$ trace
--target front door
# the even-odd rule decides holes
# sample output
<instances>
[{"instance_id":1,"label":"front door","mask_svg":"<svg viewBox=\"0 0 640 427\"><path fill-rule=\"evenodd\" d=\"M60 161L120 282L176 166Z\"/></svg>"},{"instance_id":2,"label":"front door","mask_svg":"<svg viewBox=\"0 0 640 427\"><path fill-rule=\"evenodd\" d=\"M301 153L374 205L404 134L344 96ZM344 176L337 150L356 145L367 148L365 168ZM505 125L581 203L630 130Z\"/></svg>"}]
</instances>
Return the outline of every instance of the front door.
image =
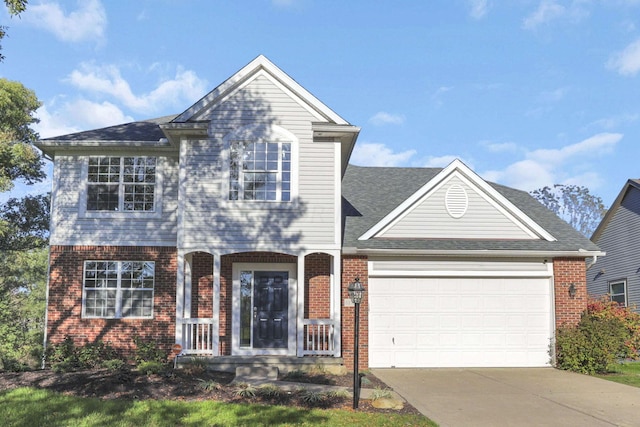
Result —
<instances>
[{"instance_id":1,"label":"front door","mask_svg":"<svg viewBox=\"0 0 640 427\"><path fill-rule=\"evenodd\" d=\"M287 348L287 336L288 324L287 320L288 308L288 272L274 271L254 271L253 300L253 348Z\"/></svg>"}]
</instances>

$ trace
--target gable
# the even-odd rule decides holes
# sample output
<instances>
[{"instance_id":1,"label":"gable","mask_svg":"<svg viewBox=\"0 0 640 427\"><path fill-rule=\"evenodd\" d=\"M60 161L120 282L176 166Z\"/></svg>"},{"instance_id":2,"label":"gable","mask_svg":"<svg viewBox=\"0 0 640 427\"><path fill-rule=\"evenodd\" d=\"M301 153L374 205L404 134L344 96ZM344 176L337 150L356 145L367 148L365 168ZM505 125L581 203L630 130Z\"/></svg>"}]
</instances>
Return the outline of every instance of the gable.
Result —
<instances>
[{"instance_id":1,"label":"gable","mask_svg":"<svg viewBox=\"0 0 640 427\"><path fill-rule=\"evenodd\" d=\"M194 122L203 120L202 116L215 109L221 104L228 101L239 90L245 87L258 78L265 78L270 80L284 92L301 106L314 115L317 121L346 125L349 123L343 119L296 82L262 55L260 55L181 114L173 121L177 123L190 121Z\"/></svg>"},{"instance_id":2,"label":"gable","mask_svg":"<svg viewBox=\"0 0 640 427\"><path fill-rule=\"evenodd\" d=\"M542 240L554 241L554 237L545 230L458 160L455 160L360 237L359 240L375 239L431 239Z\"/></svg>"},{"instance_id":3,"label":"gable","mask_svg":"<svg viewBox=\"0 0 640 427\"><path fill-rule=\"evenodd\" d=\"M309 123L320 119L320 117L304 103L264 73L259 73L250 80L228 95L223 102L213 104L198 113L197 121L211 121L211 127L218 129L228 129L240 123L268 123L277 120L289 128L301 123L306 123L307 129ZM287 126L285 121L293 122Z\"/></svg>"}]
</instances>

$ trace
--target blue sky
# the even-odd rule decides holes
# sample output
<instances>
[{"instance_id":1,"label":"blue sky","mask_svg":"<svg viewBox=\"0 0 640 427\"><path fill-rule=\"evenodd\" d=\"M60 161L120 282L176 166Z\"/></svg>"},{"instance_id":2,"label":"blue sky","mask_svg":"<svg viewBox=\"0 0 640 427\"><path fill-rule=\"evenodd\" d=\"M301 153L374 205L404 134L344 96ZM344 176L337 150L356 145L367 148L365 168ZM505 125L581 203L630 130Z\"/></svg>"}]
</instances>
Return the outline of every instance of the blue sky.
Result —
<instances>
[{"instance_id":1,"label":"blue sky","mask_svg":"<svg viewBox=\"0 0 640 427\"><path fill-rule=\"evenodd\" d=\"M181 112L261 53L349 122L362 128L352 164L388 166L444 166L458 157L485 179L528 191L556 183L585 185L609 206L628 178L639 178L640 147L640 0L450 0L410 1L256 0L252 1L174 0L109 0L55 1L31 0L22 16L10 18L2 6L0 22L10 28L2 44L5 61L0 64L0 77L19 81L35 92L44 105L38 112L40 136L47 137ZM43 183L28 191L47 191L51 183ZM26 191L19 185L12 195Z\"/></svg>"}]
</instances>

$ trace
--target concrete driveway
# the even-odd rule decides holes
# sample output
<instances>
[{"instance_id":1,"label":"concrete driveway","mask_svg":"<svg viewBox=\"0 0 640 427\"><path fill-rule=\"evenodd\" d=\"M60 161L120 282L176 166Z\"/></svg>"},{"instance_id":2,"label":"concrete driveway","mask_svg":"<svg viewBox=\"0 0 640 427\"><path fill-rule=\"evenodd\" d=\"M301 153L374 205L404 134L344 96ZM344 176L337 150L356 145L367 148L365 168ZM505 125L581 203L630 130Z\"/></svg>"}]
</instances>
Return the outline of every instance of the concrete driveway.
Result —
<instances>
[{"instance_id":1,"label":"concrete driveway","mask_svg":"<svg viewBox=\"0 0 640 427\"><path fill-rule=\"evenodd\" d=\"M391 387L422 413L442 426L640 426L640 389L596 378L550 368L479 368L457 369L394 369L372 369L372 373Z\"/></svg>"}]
</instances>

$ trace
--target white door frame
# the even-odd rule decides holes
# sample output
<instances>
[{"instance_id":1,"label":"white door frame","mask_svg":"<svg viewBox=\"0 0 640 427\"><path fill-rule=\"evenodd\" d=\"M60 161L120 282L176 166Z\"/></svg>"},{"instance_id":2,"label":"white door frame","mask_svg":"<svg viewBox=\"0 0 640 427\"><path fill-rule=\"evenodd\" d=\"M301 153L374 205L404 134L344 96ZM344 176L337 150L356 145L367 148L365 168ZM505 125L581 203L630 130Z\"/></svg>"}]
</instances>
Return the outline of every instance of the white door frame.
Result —
<instances>
[{"instance_id":1,"label":"white door frame","mask_svg":"<svg viewBox=\"0 0 640 427\"><path fill-rule=\"evenodd\" d=\"M297 274L297 265L293 263L234 263L232 270L232 340L231 355L277 355L296 356L296 343L297 335L296 330L297 318L296 314ZM255 349L251 347L240 347L240 308L241 304L240 295L240 271L284 271L288 272L288 309L287 348L279 349Z\"/></svg>"}]
</instances>

